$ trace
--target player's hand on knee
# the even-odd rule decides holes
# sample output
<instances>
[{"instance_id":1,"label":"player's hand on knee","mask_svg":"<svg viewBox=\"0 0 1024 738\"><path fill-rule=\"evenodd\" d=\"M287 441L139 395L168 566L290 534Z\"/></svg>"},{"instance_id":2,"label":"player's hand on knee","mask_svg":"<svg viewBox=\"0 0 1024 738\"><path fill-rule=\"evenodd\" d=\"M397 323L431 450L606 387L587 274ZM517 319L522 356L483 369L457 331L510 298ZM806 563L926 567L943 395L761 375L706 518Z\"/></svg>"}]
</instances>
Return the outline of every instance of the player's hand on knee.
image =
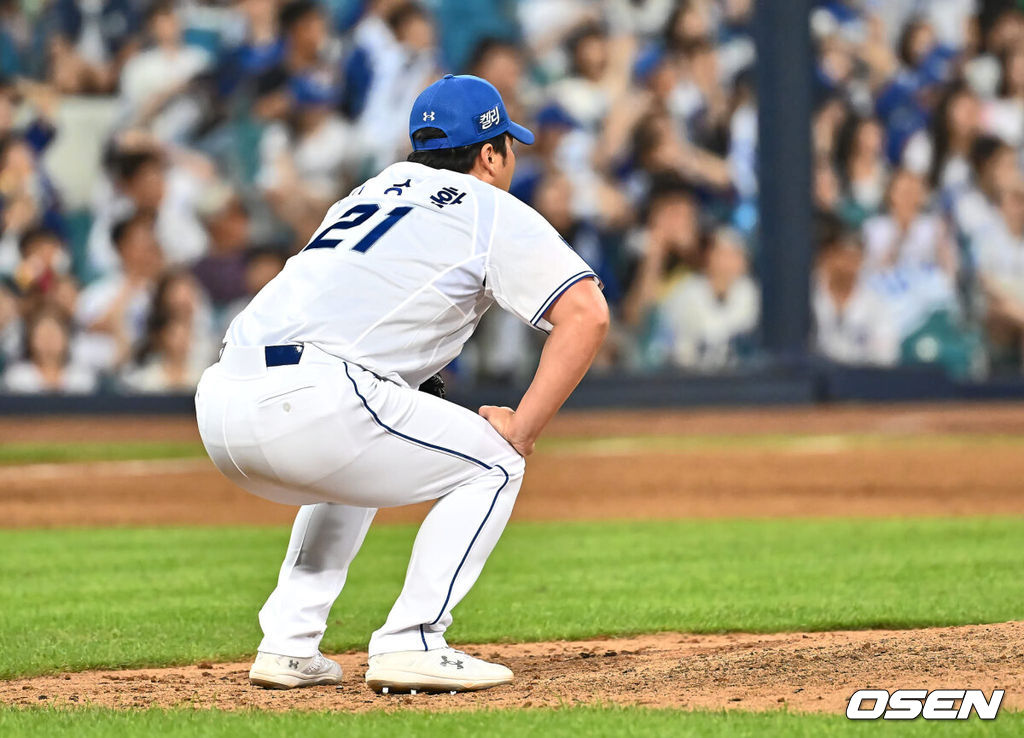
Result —
<instances>
[{"instance_id":1,"label":"player's hand on knee","mask_svg":"<svg viewBox=\"0 0 1024 738\"><path fill-rule=\"evenodd\" d=\"M515 424L516 412L510 408L503 406L481 406L478 413L489 422L502 437L506 439L521 456L528 456L534 451L534 440L516 432Z\"/></svg>"}]
</instances>

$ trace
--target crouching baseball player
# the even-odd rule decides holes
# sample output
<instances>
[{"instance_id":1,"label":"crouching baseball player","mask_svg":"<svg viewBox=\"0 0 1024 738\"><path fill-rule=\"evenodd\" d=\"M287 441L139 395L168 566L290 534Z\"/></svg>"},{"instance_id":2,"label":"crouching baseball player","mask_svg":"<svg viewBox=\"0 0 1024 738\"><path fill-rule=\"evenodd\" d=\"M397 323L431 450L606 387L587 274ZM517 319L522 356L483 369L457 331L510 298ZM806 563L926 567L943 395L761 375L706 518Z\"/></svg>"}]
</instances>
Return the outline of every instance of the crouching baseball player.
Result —
<instances>
[{"instance_id":1,"label":"crouching baseball player","mask_svg":"<svg viewBox=\"0 0 1024 738\"><path fill-rule=\"evenodd\" d=\"M533 133L510 120L497 90L482 78L447 75L418 97L409 119L413 152L407 161L394 164L331 207L317 233L229 326L220 361L204 373L196 395L198 424L205 447L221 473L252 493L280 503L300 505L276 588L258 615L264 636L249 676L252 684L279 689L341 682L341 667L318 652L328 616L377 508L435 501L418 532L402 591L384 624L371 635L366 682L377 692L475 690L511 682L512 671L449 648L444 637L455 607L473 586L509 519L535 440L587 371L607 331L608 311L594 273L538 213L507 193L516 161L512 140L532 144ZM476 414L419 389L456 356L493 302L549 335L534 378L516 410L485 405Z\"/></svg>"}]
</instances>

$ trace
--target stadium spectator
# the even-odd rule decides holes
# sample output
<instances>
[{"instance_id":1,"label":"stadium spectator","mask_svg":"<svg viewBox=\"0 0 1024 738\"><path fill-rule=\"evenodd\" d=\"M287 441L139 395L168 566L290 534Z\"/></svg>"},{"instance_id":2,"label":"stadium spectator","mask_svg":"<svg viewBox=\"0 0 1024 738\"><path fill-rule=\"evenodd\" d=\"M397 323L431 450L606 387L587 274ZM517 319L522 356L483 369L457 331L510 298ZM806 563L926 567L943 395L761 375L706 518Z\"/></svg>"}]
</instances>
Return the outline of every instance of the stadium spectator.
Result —
<instances>
[{"instance_id":1,"label":"stadium spectator","mask_svg":"<svg viewBox=\"0 0 1024 738\"><path fill-rule=\"evenodd\" d=\"M575 30L585 25L592 25L603 19L600 9L585 0L519 0L516 10L517 18L526 46L544 74L552 79L565 76L570 62L566 57L566 41Z\"/></svg>"},{"instance_id":2,"label":"stadium spectator","mask_svg":"<svg viewBox=\"0 0 1024 738\"><path fill-rule=\"evenodd\" d=\"M81 294L75 317L85 334L89 364L105 371L113 370L129 358L132 348L142 339L150 306L151 295L164 261L155 236L152 214L139 213L117 223L112 230L112 237L121 268L86 287Z\"/></svg>"},{"instance_id":3,"label":"stadium spectator","mask_svg":"<svg viewBox=\"0 0 1024 738\"><path fill-rule=\"evenodd\" d=\"M251 114L261 139L269 127L287 122L294 103L287 73L282 68L272 68L254 78ZM252 169L257 170L260 163L259 153L252 158L255 165Z\"/></svg>"},{"instance_id":4,"label":"stadium spectator","mask_svg":"<svg viewBox=\"0 0 1024 738\"><path fill-rule=\"evenodd\" d=\"M741 235L729 227L720 227L702 241L702 268L674 284L660 300L657 308L659 329L663 334L668 362L677 366L707 371L715 371L734 365L745 347L741 343L749 342L758 323L760 298L758 288L748 273L748 260Z\"/></svg>"},{"instance_id":5,"label":"stadium spectator","mask_svg":"<svg viewBox=\"0 0 1024 738\"><path fill-rule=\"evenodd\" d=\"M373 79L358 119L361 145L367 150L370 170L378 171L409 151L407 116L394 114L396 110L407 111L421 90L440 75L435 31L427 11L416 2L404 2L392 8L385 18L389 34L382 36L375 48L372 71Z\"/></svg>"},{"instance_id":6,"label":"stadium spectator","mask_svg":"<svg viewBox=\"0 0 1024 738\"><path fill-rule=\"evenodd\" d=\"M47 19L54 27L49 42L50 80L60 92L68 94L103 95L113 93L121 67L139 48L138 36L141 25L139 4L126 0L99 0L92 2L79 2L75 0L57 0L47 12L51 14Z\"/></svg>"},{"instance_id":7,"label":"stadium spectator","mask_svg":"<svg viewBox=\"0 0 1024 738\"><path fill-rule=\"evenodd\" d=\"M1017 154L1008 144L992 136L981 136L975 142L971 152L972 177L970 183L954 195L950 207L953 221L961 238L972 248L980 241L979 234L990 228L998 218L997 209L1001 194L1021 176Z\"/></svg>"},{"instance_id":8,"label":"stadium spectator","mask_svg":"<svg viewBox=\"0 0 1024 738\"><path fill-rule=\"evenodd\" d=\"M219 89L223 95L231 95L236 92L241 84L277 67L281 64L284 56L285 44L279 33L277 0L243 0L236 5L240 15L239 20L244 26L244 37L224 52L219 61L220 84Z\"/></svg>"},{"instance_id":9,"label":"stadium spectator","mask_svg":"<svg viewBox=\"0 0 1024 738\"><path fill-rule=\"evenodd\" d=\"M999 217L994 219L979 233L974 253L977 260L978 277L988 304L988 318L989 338L995 353L995 362L1006 361L1021 367L1024 360L1024 179L1019 178L999 194Z\"/></svg>"},{"instance_id":10,"label":"stadium spectator","mask_svg":"<svg viewBox=\"0 0 1024 738\"><path fill-rule=\"evenodd\" d=\"M0 76L0 139L6 138L10 134L16 132L21 134L37 156L41 155L56 136L56 114L60 99L51 86L26 79L16 80ZM20 114L22 106L26 108L25 112L30 113L28 123L23 125L16 119L25 117L24 113Z\"/></svg>"},{"instance_id":11,"label":"stadium spectator","mask_svg":"<svg viewBox=\"0 0 1024 738\"><path fill-rule=\"evenodd\" d=\"M80 294L80 288L76 279L71 274L57 274L50 282L36 285L22 298L23 312L30 313L44 306L55 306L66 315L74 317L74 312L77 308ZM80 333L72 324L72 345L77 357L84 362L88 358L85 352L85 346Z\"/></svg>"},{"instance_id":12,"label":"stadium spectator","mask_svg":"<svg viewBox=\"0 0 1024 738\"><path fill-rule=\"evenodd\" d=\"M387 68L397 42L387 20L404 0L369 0L366 4L365 11L355 26L351 35L353 47L344 60L343 71L342 109L350 119L358 119L364 111L371 89L378 85L381 72Z\"/></svg>"},{"instance_id":13,"label":"stadium spectator","mask_svg":"<svg viewBox=\"0 0 1024 738\"><path fill-rule=\"evenodd\" d=\"M159 0L149 8L146 21L147 32L152 45L128 59L121 70L119 86L123 118L126 125L148 128L162 141L179 141L200 121L202 113L197 100L190 98L185 94L192 80L211 65L212 59L204 49L183 43L181 25L175 5L171 0Z\"/></svg>"},{"instance_id":14,"label":"stadium spectator","mask_svg":"<svg viewBox=\"0 0 1024 738\"><path fill-rule=\"evenodd\" d=\"M257 179L276 215L293 230L296 249L302 246L320 223L326 210L338 197L352 177L363 155L353 128L334 111L335 100L331 89L320 85L308 77L292 80L290 88L293 108L285 120L272 122L264 131L260 143L260 168Z\"/></svg>"},{"instance_id":15,"label":"stadium spectator","mask_svg":"<svg viewBox=\"0 0 1024 738\"><path fill-rule=\"evenodd\" d=\"M907 170L900 170L894 174L888 190L886 212L864 222L865 268L870 271L882 271L894 268L913 269L937 267L953 283L957 266L956 255L945 224L940 216L928 210L928 189L923 178Z\"/></svg>"},{"instance_id":16,"label":"stadium spectator","mask_svg":"<svg viewBox=\"0 0 1024 738\"><path fill-rule=\"evenodd\" d=\"M932 186L946 193L954 193L970 184L971 176L970 155L980 131L980 104L974 92L965 85L955 85L949 89L938 105L933 118L931 136L932 147L930 180Z\"/></svg>"},{"instance_id":17,"label":"stadium spectator","mask_svg":"<svg viewBox=\"0 0 1024 738\"><path fill-rule=\"evenodd\" d=\"M872 117L849 117L838 135L836 156L842 176L843 195L839 210L845 222L851 226L858 227L868 218L877 214L882 208L890 175L889 167L884 155L884 130L878 120Z\"/></svg>"},{"instance_id":18,"label":"stadium spectator","mask_svg":"<svg viewBox=\"0 0 1024 738\"><path fill-rule=\"evenodd\" d=\"M822 355L837 362L858 365L892 366L900 359L900 337L890 306L884 295L873 289L862 275L863 252L855 237L842 229L841 222L835 221L829 230L829 234L821 238L812 281L812 310L814 322L814 345Z\"/></svg>"},{"instance_id":19,"label":"stadium spectator","mask_svg":"<svg viewBox=\"0 0 1024 738\"><path fill-rule=\"evenodd\" d=\"M43 225L59 233L64 232L65 224L58 193L38 163L36 153L28 138L18 133L10 133L0 141L0 274L10 274L18 261L18 243L23 235L37 225Z\"/></svg>"},{"instance_id":20,"label":"stadium spectator","mask_svg":"<svg viewBox=\"0 0 1024 738\"><path fill-rule=\"evenodd\" d=\"M820 103L813 115L811 128L812 132L812 150L815 158L837 159L839 133L845 125L851 113L851 109L840 95L831 94Z\"/></svg>"},{"instance_id":21,"label":"stadium spectator","mask_svg":"<svg viewBox=\"0 0 1024 738\"><path fill-rule=\"evenodd\" d=\"M199 211L210 237L210 248L208 253L194 265L193 272L215 308L219 310L246 294L245 275L246 251L250 245L251 228L249 212L239 197L228 187L210 195Z\"/></svg>"},{"instance_id":22,"label":"stadium spectator","mask_svg":"<svg viewBox=\"0 0 1024 738\"><path fill-rule=\"evenodd\" d=\"M927 210L927 187L923 178L906 170L895 172L889 188L886 212L865 222L863 228L865 275L872 289L884 295L892 309L899 337L906 340L938 314L958 319L961 312L956 283L958 263L955 249L946 224L939 215Z\"/></svg>"},{"instance_id":23,"label":"stadium spectator","mask_svg":"<svg viewBox=\"0 0 1024 738\"><path fill-rule=\"evenodd\" d=\"M498 89L510 118L514 120L527 120L527 112L523 94L527 81L523 56L519 47L511 41L494 38L486 38L481 40L473 50L468 66L468 73L478 76L489 81Z\"/></svg>"},{"instance_id":24,"label":"stadium spectator","mask_svg":"<svg viewBox=\"0 0 1024 738\"><path fill-rule=\"evenodd\" d=\"M733 187L739 199L736 212L733 216L733 224L745 233L751 233L756 223L756 201L758 192L757 171L757 151L758 131L757 112L752 69L748 68L738 76L732 102L732 112L729 124L727 162Z\"/></svg>"},{"instance_id":25,"label":"stadium spectator","mask_svg":"<svg viewBox=\"0 0 1024 738\"><path fill-rule=\"evenodd\" d=\"M697 203L693 191L678 179L667 178L657 181L649 200L649 207L643 228L635 230L629 237L628 242L635 255L632 277L623 300L621 317L637 345L634 360L641 366L660 365L664 358L659 354L651 355L647 352L652 343L656 322L656 308L661 297L698 265L700 232Z\"/></svg>"},{"instance_id":26,"label":"stadium spectator","mask_svg":"<svg viewBox=\"0 0 1024 738\"><path fill-rule=\"evenodd\" d=\"M71 348L71 323L67 316L56 307L49 307L36 312L27 318L25 326L25 359L10 366L4 371L4 387L9 392L21 394L56 393L82 394L94 391L97 386L96 376L90 369L73 360Z\"/></svg>"},{"instance_id":27,"label":"stadium spectator","mask_svg":"<svg viewBox=\"0 0 1024 738\"><path fill-rule=\"evenodd\" d=\"M1024 45L1019 44L1004 50L1001 55L1000 81L996 96L983 105L982 116L987 123L987 129L1011 145L1019 149L1024 145Z\"/></svg>"},{"instance_id":28,"label":"stadium spectator","mask_svg":"<svg viewBox=\"0 0 1024 738\"><path fill-rule=\"evenodd\" d=\"M982 8L982 16L979 20L979 34L981 38L979 53L973 60L973 73L967 78L977 85L983 94L995 94L999 87L1001 79L1000 60L1013 49L1019 49L1024 41L1024 10L1009 3L994 3Z\"/></svg>"},{"instance_id":29,"label":"stadium spectator","mask_svg":"<svg viewBox=\"0 0 1024 738\"><path fill-rule=\"evenodd\" d=\"M643 174L647 176L654 174L673 174L715 193L726 193L732 188L732 178L728 163L720 157L687 141L673 124L671 117L666 111L655 110L639 121L634 133L634 158Z\"/></svg>"},{"instance_id":30,"label":"stadium spectator","mask_svg":"<svg viewBox=\"0 0 1024 738\"><path fill-rule=\"evenodd\" d=\"M190 349L192 338L190 322L184 319L154 313L150 320L146 339L136 365L124 373L122 381L128 392L143 393L194 392L206 364L199 364L189 358L193 355Z\"/></svg>"},{"instance_id":31,"label":"stadium spectator","mask_svg":"<svg viewBox=\"0 0 1024 738\"><path fill-rule=\"evenodd\" d=\"M281 5L278 18L278 24L283 42L283 53L282 62L284 67L292 77L306 76L312 78L320 76L322 83L329 83L332 72L326 54L330 51L327 18L321 5L313 0L290 0ZM323 75L328 75L328 80L321 79Z\"/></svg>"},{"instance_id":32,"label":"stadium spectator","mask_svg":"<svg viewBox=\"0 0 1024 738\"><path fill-rule=\"evenodd\" d=\"M630 79L633 44L632 39L624 36L613 40L609 36L607 29L600 23L587 23L576 29L566 41L568 56L570 60L570 74L551 86L550 95L564 106L567 112L587 130L596 134L602 121L616 101L623 97L627 90Z\"/></svg>"},{"instance_id":33,"label":"stadium spectator","mask_svg":"<svg viewBox=\"0 0 1024 738\"><path fill-rule=\"evenodd\" d=\"M834 166L828 158L819 156L815 160L812 179L812 193L814 206L819 214L839 214L842 193L839 177Z\"/></svg>"},{"instance_id":34,"label":"stadium spectator","mask_svg":"<svg viewBox=\"0 0 1024 738\"><path fill-rule=\"evenodd\" d=\"M18 299L14 291L6 284L0 281L0 371L20 357L23 329Z\"/></svg>"},{"instance_id":35,"label":"stadium spectator","mask_svg":"<svg viewBox=\"0 0 1024 738\"><path fill-rule=\"evenodd\" d=\"M157 282L150 308L149 316L157 320L167 318L180 319L188 323L190 340L189 352L193 364L207 366L216 360L221 340L221 334L216 329L214 317L206 296L192 274L184 270L171 270L164 273Z\"/></svg>"},{"instance_id":36,"label":"stadium spectator","mask_svg":"<svg viewBox=\"0 0 1024 738\"><path fill-rule=\"evenodd\" d=\"M35 288L45 293L56 287L59 277L67 274L70 268L70 257L62 240L57 233L44 227L34 227L23 235L19 243L20 261L14 271L12 279L16 287L23 293Z\"/></svg>"},{"instance_id":37,"label":"stadium spectator","mask_svg":"<svg viewBox=\"0 0 1024 738\"><path fill-rule=\"evenodd\" d=\"M117 259L111 236L111 228L114 223L134 213L144 213L155 217L155 231L165 258L170 264L186 264L202 256L207 247L208 235L198 219L197 208L205 188L203 165L194 159L168 162L164 152L144 136L137 141L132 137L127 144L115 142L110 164L114 192L104 191L94 206L94 219L88 242L88 253L93 269L106 274L117 267Z\"/></svg>"},{"instance_id":38,"label":"stadium spectator","mask_svg":"<svg viewBox=\"0 0 1024 738\"><path fill-rule=\"evenodd\" d=\"M683 65L687 72L686 77L678 93L680 97L690 101L683 109L688 141L719 154L723 153L727 147L729 118L731 112L728 90L722 83L715 45L708 38L690 42L683 50Z\"/></svg>"}]
</instances>

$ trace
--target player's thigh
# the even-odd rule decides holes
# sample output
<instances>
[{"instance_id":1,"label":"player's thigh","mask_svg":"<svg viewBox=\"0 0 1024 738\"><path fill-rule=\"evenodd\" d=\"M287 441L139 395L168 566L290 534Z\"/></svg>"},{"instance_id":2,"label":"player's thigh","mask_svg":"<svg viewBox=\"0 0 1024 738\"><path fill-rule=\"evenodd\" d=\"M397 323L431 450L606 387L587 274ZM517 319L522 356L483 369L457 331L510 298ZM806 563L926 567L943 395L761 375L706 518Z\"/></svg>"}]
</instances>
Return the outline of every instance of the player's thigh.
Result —
<instances>
[{"instance_id":1,"label":"player's thigh","mask_svg":"<svg viewBox=\"0 0 1024 738\"><path fill-rule=\"evenodd\" d=\"M354 365L348 364L343 367L344 376L358 402L362 418L372 424L369 443L364 444L358 458L324 482L345 495L349 504L380 507L402 505L434 499L471 480L482 479L481 488L488 489L488 479L499 486L507 476L521 478L525 461L482 417L453 403L382 380Z\"/></svg>"}]
</instances>

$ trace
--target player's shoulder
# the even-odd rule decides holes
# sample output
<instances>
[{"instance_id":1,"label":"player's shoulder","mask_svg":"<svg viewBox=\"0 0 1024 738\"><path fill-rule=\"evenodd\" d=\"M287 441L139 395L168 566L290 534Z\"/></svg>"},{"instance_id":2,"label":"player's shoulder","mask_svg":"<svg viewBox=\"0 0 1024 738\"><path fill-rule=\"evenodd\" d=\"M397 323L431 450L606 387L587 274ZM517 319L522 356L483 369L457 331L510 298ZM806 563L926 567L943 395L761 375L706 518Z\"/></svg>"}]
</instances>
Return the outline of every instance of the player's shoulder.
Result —
<instances>
[{"instance_id":1,"label":"player's shoulder","mask_svg":"<svg viewBox=\"0 0 1024 738\"><path fill-rule=\"evenodd\" d=\"M516 216L537 217L542 217L533 207L516 196L505 190L481 182L481 184L494 192L496 203L500 208L509 212Z\"/></svg>"},{"instance_id":2,"label":"player's shoulder","mask_svg":"<svg viewBox=\"0 0 1024 738\"><path fill-rule=\"evenodd\" d=\"M494 203L497 210L497 219L500 223L502 232L513 237L517 234L528 234L535 235L540 231L554 233L553 229L543 215L530 205L509 192L481 182L493 192Z\"/></svg>"}]
</instances>

